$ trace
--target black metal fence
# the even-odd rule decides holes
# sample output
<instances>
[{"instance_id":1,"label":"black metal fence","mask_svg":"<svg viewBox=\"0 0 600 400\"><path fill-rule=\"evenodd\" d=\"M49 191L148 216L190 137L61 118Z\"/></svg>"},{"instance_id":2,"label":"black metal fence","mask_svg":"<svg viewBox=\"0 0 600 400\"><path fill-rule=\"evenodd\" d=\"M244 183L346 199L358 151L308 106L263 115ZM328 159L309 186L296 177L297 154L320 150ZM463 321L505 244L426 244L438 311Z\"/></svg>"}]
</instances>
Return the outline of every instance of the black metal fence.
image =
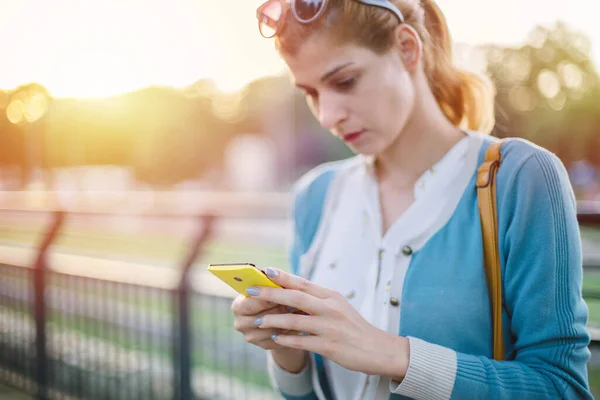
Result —
<instances>
[{"instance_id":1,"label":"black metal fence","mask_svg":"<svg viewBox=\"0 0 600 400\"><path fill-rule=\"evenodd\" d=\"M248 344L232 329L231 298L199 292L192 287L191 267L198 258L209 235L213 217L201 217L198 222L199 232L190 244L175 286L166 282L149 285L72 275L47 268L47 250L60 231L65 214L57 212L39 247L33 266L0 263L0 383L7 384L40 399L260 399L279 398L270 387L266 371L266 357L264 351Z\"/></svg>"},{"instance_id":2,"label":"black metal fence","mask_svg":"<svg viewBox=\"0 0 600 400\"><path fill-rule=\"evenodd\" d=\"M269 385L264 351L248 344L232 329L231 298L208 294L195 290L192 284L190 268L199 256L210 233L213 219L209 217L200 217L198 223L202 228L193 240L181 265L180 274L175 285L166 283L153 285L129 283L122 281L79 276L47 268L48 248L58 234L65 219L65 213L56 212L50 226L42 237L33 266L0 263L0 381L41 399L259 399L279 398ZM600 214L579 214L582 226L600 226ZM584 296L600 300L600 293L587 289Z\"/></svg>"}]
</instances>

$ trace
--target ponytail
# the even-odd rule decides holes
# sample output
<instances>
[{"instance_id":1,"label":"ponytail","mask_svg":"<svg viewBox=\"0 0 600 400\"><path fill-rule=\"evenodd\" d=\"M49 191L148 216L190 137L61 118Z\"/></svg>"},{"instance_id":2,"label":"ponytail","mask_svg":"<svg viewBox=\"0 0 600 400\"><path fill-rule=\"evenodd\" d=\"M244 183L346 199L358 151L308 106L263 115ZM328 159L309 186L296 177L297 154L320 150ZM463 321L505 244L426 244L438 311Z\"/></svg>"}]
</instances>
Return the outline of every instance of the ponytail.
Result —
<instances>
[{"instance_id":1,"label":"ponytail","mask_svg":"<svg viewBox=\"0 0 600 400\"><path fill-rule=\"evenodd\" d=\"M490 133L494 124L494 91L493 86L488 80L473 73L459 69L453 64L452 53L452 42L446 20L441 10L433 0L421 0L424 13L425 36L424 43L425 71L431 88L438 104L448 119L455 125L467 129Z\"/></svg>"}]
</instances>

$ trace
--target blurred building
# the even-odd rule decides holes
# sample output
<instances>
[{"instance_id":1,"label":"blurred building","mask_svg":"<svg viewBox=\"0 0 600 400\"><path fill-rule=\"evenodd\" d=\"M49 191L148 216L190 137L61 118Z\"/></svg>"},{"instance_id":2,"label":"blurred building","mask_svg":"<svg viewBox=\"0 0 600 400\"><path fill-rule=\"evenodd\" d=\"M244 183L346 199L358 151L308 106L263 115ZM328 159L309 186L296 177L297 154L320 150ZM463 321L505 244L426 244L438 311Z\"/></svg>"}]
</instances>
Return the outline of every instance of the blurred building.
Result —
<instances>
[{"instance_id":1,"label":"blurred building","mask_svg":"<svg viewBox=\"0 0 600 400\"><path fill-rule=\"evenodd\" d=\"M245 134L237 137L230 143L226 150L225 159L226 178L229 188L236 191L266 191L275 189L277 182L277 150L273 141L268 137L260 135Z\"/></svg>"}]
</instances>

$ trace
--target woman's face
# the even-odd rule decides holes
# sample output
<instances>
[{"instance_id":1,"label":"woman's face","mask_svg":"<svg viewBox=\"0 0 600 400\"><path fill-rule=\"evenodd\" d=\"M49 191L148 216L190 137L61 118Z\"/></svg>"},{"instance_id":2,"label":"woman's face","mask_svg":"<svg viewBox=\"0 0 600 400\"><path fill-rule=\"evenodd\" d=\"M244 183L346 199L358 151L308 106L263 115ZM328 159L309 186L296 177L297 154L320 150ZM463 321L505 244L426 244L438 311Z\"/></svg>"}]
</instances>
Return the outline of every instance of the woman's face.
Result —
<instances>
[{"instance_id":1,"label":"woman's face","mask_svg":"<svg viewBox=\"0 0 600 400\"><path fill-rule=\"evenodd\" d=\"M366 155L378 155L385 151L399 136L408 120L413 108L415 93L413 82L409 73L404 66L400 51L393 49L383 55L379 55L369 49L351 44L341 45L333 45L326 35L314 35L302 44L297 54L283 56L290 70L296 85L304 92L311 110L322 126L346 143L352 151Z\"/></svg>"}]
</instances>

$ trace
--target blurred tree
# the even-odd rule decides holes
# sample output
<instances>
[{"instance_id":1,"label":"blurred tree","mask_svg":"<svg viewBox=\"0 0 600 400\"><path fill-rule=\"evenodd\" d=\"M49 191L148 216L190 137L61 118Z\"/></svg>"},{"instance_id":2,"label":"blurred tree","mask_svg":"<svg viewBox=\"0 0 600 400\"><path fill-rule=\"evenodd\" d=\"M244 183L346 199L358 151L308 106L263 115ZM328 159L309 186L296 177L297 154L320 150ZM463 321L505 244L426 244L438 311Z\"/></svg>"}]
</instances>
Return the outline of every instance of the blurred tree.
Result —
<instances>
[{"instance_id":1,"label":"blurred tree","mask_svg":"<svg viewBox=\"0 0 600 400\"><path fill-rule=\"evenodd\" d=\"M17 167L21 173L19 186L24 184L25 140L21 127L9 121L6 110L10 100L10 92L0 92L0 168L5 169Z\"/></svg>"},{"instance_id":2,"label":"blurred tree","mask_svg":"<svg viewBox=\"0 0 600 400\"><path fill-rule=\"evenodd\" d=\"M121 96L98 100L85 100L63 99L57 100L48 117L48 137L52 138L50 157L52 167L73 167L83 165L117 165L131 168L136 177L147 183L164 187L185 179L198 178L211 163L219 162L227 136L226 124L212 114L210 97L198 93L192 94L170 88L150 87Z\"/></svg>"},{"instance_id":3,"label":"blurred tree","mask_svg":"<svg viewBox=\"0 0 600 400\"><path fill-rule=\"evenodd\" d=\"M160 89L153 92L148 89L137 93L133 101L136 106L135 114L143 116L144 120L139 123L136 138L131 153L132 164L137 177L148 183L165 187L184 180L199 178L210 169L221 164L226 144L231 135L231 122L220 118L213 113L212 106L214 96L207 83L197 83L194 92L183 93L173 90Z\"/></svg>"},{"instance_id":4,"label":"blurred tree","mask_svg":"<svg viewBox=\"0 0 600 400\"><path fill-rule=\"evenodd\" d=\"M34 138L43 150L39 156L39 165L48 168L88 165L118 165L131 168L136 178L156 186L166 187L188 179L198 179L211 170L222 170L227 146L237 135L250 134L264 135L275 145L280 179L295 179L309 168L325 161L345 158L352 155L348 147L321 127L310 111L302 94L292 86L289 74L257 79L237 93L221 93L210 80L203 79L182 90L162 87L150 87L124 95L99 100L52 99L41 85L33 84L24 85L10 92L0 92L0 166L18 165L28 177L28 137ZM567 163L585 158L600 166L600 115L597 111L600 103L600 78L590 58L590 40L558 22L553 28L539 27L531 32L524 46L517 48L486 46L481 47L487 61L487 71L497 88L495 136L523 136L556 152Z\"/></svg>"},{"instance_id":5,"label":"blurred tree","mask_svg":"<svg viewBox=\"0 0 600 400\"><path fill-rule=\"evenodd\" d=\"M0 109L3 113L0 117L0 167L16 166L20 172L19 186L23 187L34 178L33 171L47 168L47 161L45 148L47 140L44 134L45 117L53 99L45 87L37 83L27 83L3 94L0 99Z\"/></svg>"},{"instance_id":6,"label":"blurred tree","mask_svg":"<svg viewBox=\"0 0 600 400\"><path fill-rule=\"evenodd\" d=\"M588 37L569 28L566 24L559 22L552 28L536 27L530 34L525 45L519 48L505 48L487 45L484 49L488 63L488 72L497 87L496 108L497 123L494 132L497 137L517 136L526 138L560 153L566 159L576 159L583 156L584 145L590 137L599 135L597 107L599 100L599 78L590 56L591 43Z\"/></svg>"}]
</instances>

